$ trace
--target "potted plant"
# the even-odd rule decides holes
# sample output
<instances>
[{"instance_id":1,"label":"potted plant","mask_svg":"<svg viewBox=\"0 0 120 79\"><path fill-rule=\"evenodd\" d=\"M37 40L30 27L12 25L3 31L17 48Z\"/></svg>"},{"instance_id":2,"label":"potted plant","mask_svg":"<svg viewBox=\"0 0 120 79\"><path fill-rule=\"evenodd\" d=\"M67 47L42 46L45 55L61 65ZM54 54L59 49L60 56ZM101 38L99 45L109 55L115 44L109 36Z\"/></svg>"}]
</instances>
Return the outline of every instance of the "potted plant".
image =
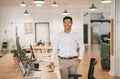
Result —
<instances>
[{"instance_id":1,"label":"potted plant","mask_svg":"<svg viewBox=\"0 0 120 79\"><path fill-rule=\"evenodd\" d=\"M18 66L19 58L18 51L14 49L15 50L13 50L10 52L15 54L13 54L14 66Z\"/></svg>"},{"instance_id":2,"label":"potted plant","mask_svg":"<svg viewBox=\"0 0 120 79\"><path fill-rule=\"evenodd\" d=\"M27 66L29 62L29 59L27 55L26 56L26 52L21 49L22 50L18 50L18 53L21 61L23 62L24 66L24 67L28 67Z\"/></svg>"},{"instance_id":3,"label":"potted plant","mask_svg":"<svg viewBox=\"0 0 120 79\"><path fill-rule=\"evenodd\" d=\"M40 40L37 44L37 46L42 45L44 45L44 41Z\"/></svg>"}]
</instances>

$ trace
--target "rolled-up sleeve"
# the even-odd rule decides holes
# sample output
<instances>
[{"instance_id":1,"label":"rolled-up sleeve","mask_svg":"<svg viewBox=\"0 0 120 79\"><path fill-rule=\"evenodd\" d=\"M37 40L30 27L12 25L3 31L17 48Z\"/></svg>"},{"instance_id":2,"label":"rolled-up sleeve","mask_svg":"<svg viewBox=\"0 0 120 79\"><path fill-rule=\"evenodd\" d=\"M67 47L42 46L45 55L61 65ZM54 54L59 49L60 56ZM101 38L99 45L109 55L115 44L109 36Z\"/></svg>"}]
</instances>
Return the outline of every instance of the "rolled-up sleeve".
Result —
<instances>
[{"instance_id":1,"label":"rolled-up sleeve","mask_svg":"<svg viewBox=\"0 0 120 79\"><path fill-rule=\"evenodd\" d=\"M56 37L53 44L53 48L51 56L51 62L54 62L56 55L57 51L58 53L57 49L58 51L59 39L57 35Z\"/></svg>"},{"instance_id":2,"label":"rolled-up sleeve","mask_svg":"<svg viewBox=\"0 0 120 79\"><path fill-rule=\"evenodd\" d=\"M80 50L79 53L79 57L77 58L82 59L84 55L85 46L81 40L80 39L79 37L77 40L77 42L79 45Z\"/></svg>"},{"instance_id":3,"label":"rolled-up sleeve","mask_svg":"<svg viewBox=\"0 0 120 79\"><path fill-rule=\"evenodd\" d=\"M82 59L84 55L85 46L84 45L82 42L79 42L80 51L79 54L79 59Z\"/></svg>"}]
</instances>

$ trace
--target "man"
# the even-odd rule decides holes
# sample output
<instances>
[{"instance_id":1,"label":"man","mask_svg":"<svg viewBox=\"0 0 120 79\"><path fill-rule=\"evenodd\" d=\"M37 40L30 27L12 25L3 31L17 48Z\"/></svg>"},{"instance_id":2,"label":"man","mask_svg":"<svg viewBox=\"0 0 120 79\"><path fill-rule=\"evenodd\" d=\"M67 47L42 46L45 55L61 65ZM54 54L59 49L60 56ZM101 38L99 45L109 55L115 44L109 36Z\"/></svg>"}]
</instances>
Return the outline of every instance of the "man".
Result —
<instances>
[{"instance_id":1,"label":"man","mask_svg":"<svg viewBox=\"0 0 120 79\"><path fill-rule=\"evenodd\" d=\"M53 49L51 57L51 61L49 65L47 66L51 68L52 67L54 67L54 62L57 51L58 48L59 50L59 62L61 75L61 79L68 79L68 74L75 74L77 73L77 69L78 65L80 62L83 56L84 50L84 44L81 42L80 37L77 33L73 32L72 31L72 18L68 16L67 16L63 18L64 30L63 32L58 33L56 37L54 42ZM77 48L80 47L80 52L78 55Z\"/></svg>"}]
</instances>

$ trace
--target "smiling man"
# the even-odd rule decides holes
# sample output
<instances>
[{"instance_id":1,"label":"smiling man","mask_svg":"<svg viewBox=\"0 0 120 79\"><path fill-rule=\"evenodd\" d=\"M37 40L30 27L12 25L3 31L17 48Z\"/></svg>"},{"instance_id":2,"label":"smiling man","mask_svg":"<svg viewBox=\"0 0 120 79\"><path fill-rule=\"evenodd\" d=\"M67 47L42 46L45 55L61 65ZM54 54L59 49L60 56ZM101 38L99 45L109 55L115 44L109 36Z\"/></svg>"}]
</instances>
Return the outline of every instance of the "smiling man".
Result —
<instances>
[{"instance_id":1,"label":"smiling man","mask_svg":"<svg viewBox=\"0 0 120 79\"><path fill-rule=\"evenodd\" d=\"M54 67L54 62L57 51L58 48L59 50L59 62L61 75L61 79L68 79L68 74L76 74L77 72L77 68L80 62L83 57L84 49L84 45L81 41L79 34L76 33L72 31L72 27L73 21L72 23L72 18L68 16L67 16L63 18L64 31L59 33L58 33L56 37L53 45L53 49L51 57L51 61L49 65L47 66L51 68ZM77 50L78 46L80 49L80 50L78 53Z\"/></svg>"}]
</instances>

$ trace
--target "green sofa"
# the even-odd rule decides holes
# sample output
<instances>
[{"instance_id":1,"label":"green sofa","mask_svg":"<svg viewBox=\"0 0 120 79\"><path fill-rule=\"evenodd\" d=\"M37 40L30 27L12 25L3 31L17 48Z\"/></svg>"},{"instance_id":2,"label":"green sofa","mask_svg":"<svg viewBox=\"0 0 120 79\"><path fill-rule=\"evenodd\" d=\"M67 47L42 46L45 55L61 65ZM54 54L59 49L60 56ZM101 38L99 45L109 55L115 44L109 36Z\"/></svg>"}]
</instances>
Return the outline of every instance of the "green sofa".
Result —
<instances>
[{"instance_id":1,"label":"green sofa","mask_svg":"<svg viewBox=\"0 0 120 79\"><path fill-rule=\"evenodd\" d=\"M101 65L102 69L110 69L110 43L107 43L103 42L102 41L100 50L101 60Z\"/></svg>"}]
</instances>

